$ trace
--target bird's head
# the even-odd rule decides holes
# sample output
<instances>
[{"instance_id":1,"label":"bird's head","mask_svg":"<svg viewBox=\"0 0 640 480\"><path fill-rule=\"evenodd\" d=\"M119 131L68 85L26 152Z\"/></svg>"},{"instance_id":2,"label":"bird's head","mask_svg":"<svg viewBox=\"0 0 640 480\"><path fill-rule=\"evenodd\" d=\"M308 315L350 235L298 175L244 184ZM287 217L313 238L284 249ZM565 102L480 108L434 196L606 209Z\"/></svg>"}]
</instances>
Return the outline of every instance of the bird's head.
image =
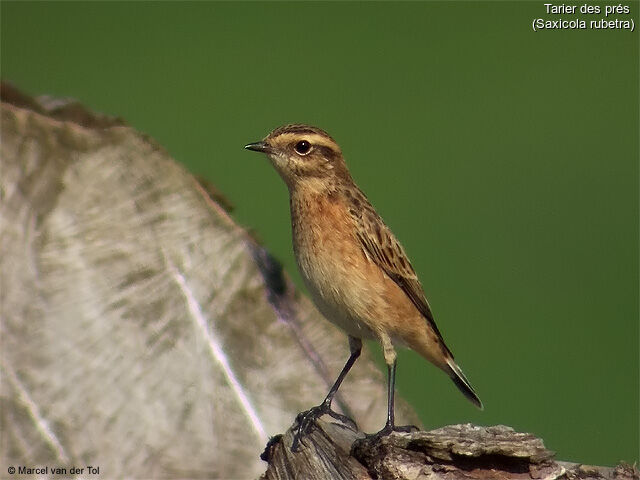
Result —
<instances>
[{"instance_id":1,"label":"bird's head","mask_svg":"<svg viewBox=\"0 0 640 480\"><path fill-rule=\"evenodd\" d=\"M339 181L351 178L344 161L340 147L327 133L318 128L302 124L292 124L277 128L261 141L245 145L246 149L265 153L286 183L290 190L302 185L322 188L325 184L329 187Z\"/></svg>"}]
</instances>

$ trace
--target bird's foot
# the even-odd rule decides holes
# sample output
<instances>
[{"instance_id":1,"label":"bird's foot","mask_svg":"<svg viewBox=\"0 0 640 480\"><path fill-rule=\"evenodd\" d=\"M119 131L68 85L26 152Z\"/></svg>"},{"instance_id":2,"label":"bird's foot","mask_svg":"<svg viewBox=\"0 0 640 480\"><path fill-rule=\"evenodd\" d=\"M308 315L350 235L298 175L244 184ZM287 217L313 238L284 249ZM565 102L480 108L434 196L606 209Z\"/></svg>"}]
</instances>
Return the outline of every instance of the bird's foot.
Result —
<instances>
[{"instance_id":1,"label":"bird's foot","mask_svg":"<svg viewBox=\"0 0 640 480\"><path fill-rule=\"evenodd\" d=\"M388 423L378 432L373 434L369 434L365 437L367 441L376 441L383 437L387 436L394 432L409 433L419 431L419 428L413 425L398 426Z\"/></svg>"},{"instance_id":2,"label":"bird's foot","mask_svg":"<svg viewBox=\"0 0 640 480\"><path fill-rule=\"evenodd\" d=\"M300 413L296 416L297 427L292 444L292 451L297 452L303 436L310 432L312 426L316 423L316 420L326 414L356 430L358 429L357 424L350 418L344 415L338 413L332 410L330 402L323 402L323 403L308 410Z\"/></svg>"},{"instance_id":3,"label":"bird's foot","mask_svg":"<svg viewBox=\"0 0 640 480\"><path fill-rule=\"evenodd\" d=\"M394 432L411 433L411 432L420 431L418 427L412 425L400 426L396 426L391 423L387 423L378 433L364 435L364 438L359 438L354 441L351 448L351 455L357 458L361 458L361 456L367 452L371 452L374 447L378 445L382 438L388 436Z\"/></svg>"}]
</instances>

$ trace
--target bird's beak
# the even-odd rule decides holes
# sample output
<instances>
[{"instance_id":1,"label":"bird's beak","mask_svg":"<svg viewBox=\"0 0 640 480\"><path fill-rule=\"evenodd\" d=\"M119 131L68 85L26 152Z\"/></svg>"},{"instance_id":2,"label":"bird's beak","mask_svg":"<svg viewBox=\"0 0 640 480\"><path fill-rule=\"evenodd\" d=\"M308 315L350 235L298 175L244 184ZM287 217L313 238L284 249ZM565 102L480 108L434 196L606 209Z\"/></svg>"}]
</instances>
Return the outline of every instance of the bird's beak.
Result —
<instances>
[{"instance_id":1,"label":"bird's beak","mask_svg":"<svg viewBox=\"0 0 640 480\"><path fill-rule=\"evenodd\" d=\"M267 143L263 141L259 141L259 142L252 143L245 145L244 149L265 153L271 153L272 151L271 147Z\"/></svg>"}]
</instances>

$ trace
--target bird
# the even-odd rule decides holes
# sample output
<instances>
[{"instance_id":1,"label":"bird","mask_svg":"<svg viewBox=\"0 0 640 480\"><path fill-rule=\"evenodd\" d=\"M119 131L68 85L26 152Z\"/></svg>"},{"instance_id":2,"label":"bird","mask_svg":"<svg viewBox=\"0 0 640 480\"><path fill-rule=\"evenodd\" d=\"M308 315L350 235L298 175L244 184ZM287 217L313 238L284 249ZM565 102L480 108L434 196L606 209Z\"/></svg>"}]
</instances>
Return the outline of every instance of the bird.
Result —
<instances>
[{"instance_id":1,"label":"bird","mask_svg":"<svg viewBox=\"0 0 640 480\"><path fill-rule=\"evenodd\" d=\"M421 284L404 249L353 179L348 169L341 149L334 139L322 129L304 124L288 124L271 131L263 140L248 144L243 148L265 154L288 187L294 252L299 271L314 303L323 316L346 332L348 336L350 355L341 372L322 403L298 415L298 427L292 445L294 452L314 421L325 414L354 423L331 409L332 400L350 369L361 354L363 339L374 339L380 342L387 368L387 417L385 425L375 436L383 436L395 431L409 431L411 427L395 425L394 410L395 377L397 361L396 346L408 347L445 372L464 395L479 408L483 408L481 400L455 361L438 328Z\"/></svg>"}]
</instances>

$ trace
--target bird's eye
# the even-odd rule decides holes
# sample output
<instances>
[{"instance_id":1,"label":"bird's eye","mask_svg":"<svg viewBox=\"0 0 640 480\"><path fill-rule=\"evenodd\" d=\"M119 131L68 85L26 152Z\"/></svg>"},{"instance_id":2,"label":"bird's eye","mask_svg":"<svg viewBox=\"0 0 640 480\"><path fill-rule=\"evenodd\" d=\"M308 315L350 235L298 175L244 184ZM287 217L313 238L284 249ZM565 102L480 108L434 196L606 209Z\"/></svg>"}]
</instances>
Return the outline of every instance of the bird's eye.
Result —
<instances>
[{"instance_id":1,"label":"bird's eye","mask_svg":"<svg viewBox=\"0 0 640 480\"><path fill-rule=\"evenodd\" d=\"M301 155L305 155L309 153L311 149L311 145L308 141L304 140L302 140L297 143L294 148L296 152Z\"/></svg>"}]
</instances>

